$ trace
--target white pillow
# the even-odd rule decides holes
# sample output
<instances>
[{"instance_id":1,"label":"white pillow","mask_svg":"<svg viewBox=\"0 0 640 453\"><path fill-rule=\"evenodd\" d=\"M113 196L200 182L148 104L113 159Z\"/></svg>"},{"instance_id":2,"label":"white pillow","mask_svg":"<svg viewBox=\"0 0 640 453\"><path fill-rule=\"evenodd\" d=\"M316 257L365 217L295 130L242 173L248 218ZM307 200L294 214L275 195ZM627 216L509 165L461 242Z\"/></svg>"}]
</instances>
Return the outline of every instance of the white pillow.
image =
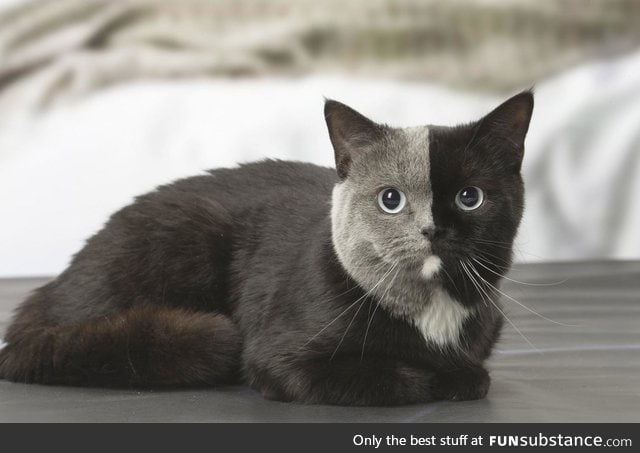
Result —
<instances>
[{"instance_id":1,"label":"white pillow","mask_svg":"<svg viewBox=\"0 0 640 453\"><path fill-rule=\"evenodd\" d=\"M112 212L131 201L134 196L179 177L194 175L205 169L265 158L295 159L333 166L333 155L322 116L323 95L341 100L376 120L400 126L430 123L450 124L477 119L508 96L478 96L416 83L319 76L295 79L207 79L129 83L109 88L38 113L25 104L4 105L5 114L0 122L0 238L0 276L49 275L60 273L87 237L97 231ZM640 192L640 162L638 148L640 117L640 53L624 59L585 66L536 86L536 106L528 137L524 171L527 187L527 207L515 257L521 261L640 257L640 204L633 202L633 195Z\"/></svg>"}]
</instances>

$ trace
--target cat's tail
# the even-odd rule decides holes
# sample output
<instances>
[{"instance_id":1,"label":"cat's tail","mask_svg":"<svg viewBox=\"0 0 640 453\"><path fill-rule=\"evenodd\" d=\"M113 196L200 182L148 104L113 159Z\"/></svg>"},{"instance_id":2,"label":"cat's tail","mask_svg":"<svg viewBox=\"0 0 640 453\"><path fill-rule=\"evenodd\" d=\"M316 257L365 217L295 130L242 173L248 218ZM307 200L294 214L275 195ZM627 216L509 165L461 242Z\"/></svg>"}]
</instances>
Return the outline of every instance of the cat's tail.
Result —
<instances>
[{"instance_id":1,"label":"cat's tail","mask_svg":"<svg viewBox=\"0 0 640 453\"><path fill-rule=\"evenodd\" d=\"M228 316L165 307L141 306L73 325L65 325L29 328L6 338L7 344L0 352L0 377L12 381L64 385L80 385L114 387L160 387L210 385L233 383L239 378L242 339L237 327Z\"/></svg>"}]
</instances>

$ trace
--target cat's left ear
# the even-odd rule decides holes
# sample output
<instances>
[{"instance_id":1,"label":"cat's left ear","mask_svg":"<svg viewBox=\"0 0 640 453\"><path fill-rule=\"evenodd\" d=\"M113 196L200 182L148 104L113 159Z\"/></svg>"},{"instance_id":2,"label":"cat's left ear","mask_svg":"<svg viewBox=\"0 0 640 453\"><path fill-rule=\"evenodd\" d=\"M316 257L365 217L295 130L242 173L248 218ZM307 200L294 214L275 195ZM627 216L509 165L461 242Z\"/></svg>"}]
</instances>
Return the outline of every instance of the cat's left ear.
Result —
<instances>
[{"instance_id":1,"label":"cat's left ear","mask_svg":"<svg viewBox=\"0 0 640 453\"><path fill-rule=\"evenodd\" d=\"M500 105L482 119L479 123L478 137L489 135L505 140L516 149L517 154L521 159L524 149L524 141L529 127L534 105L534 99L532 91L527 90L520 93L512 97Z\"/></svg>"},{"instance_id":2,"label":"cat's left ear","mask_svg":"<svg viewBox=\"0 0 640 453\"><path fill-rule=\"evenodd\" d=\"M384 126L378 124L346 105L328 98L325 102L324 114L330 137L334 150L337 173L341 180L345 179L348 175L352 161L365 152L372 144L382 139L384 135Z\"/></svg>"}]
</instances>

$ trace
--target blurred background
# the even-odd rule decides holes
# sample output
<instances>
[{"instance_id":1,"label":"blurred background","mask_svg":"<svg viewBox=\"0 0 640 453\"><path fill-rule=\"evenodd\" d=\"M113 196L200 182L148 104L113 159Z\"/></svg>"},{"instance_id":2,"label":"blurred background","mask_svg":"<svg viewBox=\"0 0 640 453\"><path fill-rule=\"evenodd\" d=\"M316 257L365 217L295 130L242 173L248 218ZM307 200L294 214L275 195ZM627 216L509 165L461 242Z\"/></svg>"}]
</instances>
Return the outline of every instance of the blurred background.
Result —
<instances>
[{"instance_id":1,"label":"blurred background","mask_svg":"<svg viewBox=\"0 0 640 453\"><path fill-rule=\"evenodd\" d=\"M640 2L633 0L313 0L0 0L0 276L54 275L62 270L87 237L98 230L110 213L159 184L209 169L268 157L300 160L333 166L333 155L322 116L323 96L342 100L375 120L399 126L432 123L450 125L475 119L515 92L535 86L536 107L527 142L524 171L527 194L526 213L517 243L516 258L520 261L640 259Z\"/></svg>"}]
</instances>

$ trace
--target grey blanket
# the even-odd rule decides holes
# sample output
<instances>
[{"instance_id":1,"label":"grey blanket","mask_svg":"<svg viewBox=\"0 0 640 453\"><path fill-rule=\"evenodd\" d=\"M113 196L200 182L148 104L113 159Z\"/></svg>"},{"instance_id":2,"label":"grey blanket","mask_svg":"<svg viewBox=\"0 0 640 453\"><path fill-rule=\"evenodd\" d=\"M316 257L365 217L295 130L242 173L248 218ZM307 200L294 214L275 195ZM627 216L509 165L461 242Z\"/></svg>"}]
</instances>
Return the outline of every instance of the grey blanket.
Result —
<instances>
[{"instance_id":1,"label":"grey blanket","mask_svg":"<svg viewBox=\"0 0 640 453\"><path fill-rule=\"evenodd\" d=\"M143 421L212 422L284 422L307 421L340 422L640 422L640 330L640 262L587 262L579 263L520 265L511 272L510 279L528 282L530 286L507 281L503 289L516 300L504 299L508 321L489 367L494 382L486 400L454 403L449 402L390 408L351 408L289 404L267 401L247 388L229 388L156 392L146 391L48 387L0 382L0 422L32 421L125 422ZM10 311L28 291L44 280L0 280L0 326L6 325Z\"/></svg>"}]
</instances>

